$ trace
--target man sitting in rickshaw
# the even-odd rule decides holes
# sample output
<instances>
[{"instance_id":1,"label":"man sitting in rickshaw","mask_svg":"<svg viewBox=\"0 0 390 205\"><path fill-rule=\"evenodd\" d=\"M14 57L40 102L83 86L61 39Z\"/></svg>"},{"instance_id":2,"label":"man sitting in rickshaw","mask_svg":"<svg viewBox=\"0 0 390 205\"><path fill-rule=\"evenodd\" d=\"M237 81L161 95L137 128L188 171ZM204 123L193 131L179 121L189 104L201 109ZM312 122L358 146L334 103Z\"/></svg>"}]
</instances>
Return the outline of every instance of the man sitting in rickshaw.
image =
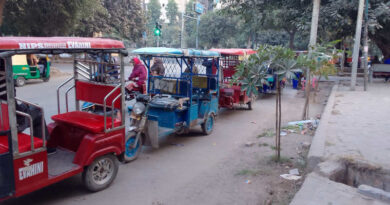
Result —
<instances>
[{"instance_id":1,"label":"man sitting in rickshaw","mask_svg":"<svg viewBox=\"0 0 390 205\"><path fill-rule=\"evenodd\" d=\"M129 84L126 87L128 91L140 91L142 94L143 90L143 86L144 86L147 75L146 69L145 67L139 59L135 57L130 62L130 64L134 66L134 67L131 74L127 80L134 81Z\"/></svg>"},{"instance_id":2,"label":"man sitting in rickshaw","mask_svg":"<svg viewBox=\"0 0 390 205\"><path fill-rule=\"evenodd\" d=\"M151 68L151 75L156 76L164 76L165 72L165 67L164 69L163 61L159 58L154 58L153 65Z\"/></svg>"}]
</instances>

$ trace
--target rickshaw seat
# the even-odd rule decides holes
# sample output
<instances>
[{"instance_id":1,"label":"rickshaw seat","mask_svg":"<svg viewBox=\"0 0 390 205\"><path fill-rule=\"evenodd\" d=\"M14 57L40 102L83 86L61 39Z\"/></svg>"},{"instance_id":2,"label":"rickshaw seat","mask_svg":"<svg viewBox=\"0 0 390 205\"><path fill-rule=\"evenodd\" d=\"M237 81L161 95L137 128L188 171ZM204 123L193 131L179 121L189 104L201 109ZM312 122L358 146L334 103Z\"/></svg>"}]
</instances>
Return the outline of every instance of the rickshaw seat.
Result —
<instances>
[{"instance_id":1,"label":"rickshaw seat","mask_svg":"<svg viewBox=\"0 0 390 205\"><path fill-rule=\"evenodd\" d=\"M18 142L19 152L21 153L29 151L31 151L31 136L24 133L18 133ZM8 143L8 136L0 136L0 154L2 154L8 152L9 148ZM34 149L43 147L43 140L39 138L34 137Z\"/></svg>"},{"instance_id":2,"label":"rickshaw seat","mask_svg":"<svg viewBox=\"0 0 390 205\"><path fill-rule=\"evenodd\" d=\"M174 110L178 108L180 104L178 100L174 98L154 98L153 100L149 102L149 106L152 108L158 108L163 109Z\"/></svg>"},{"instance_id":3,"label":"rickshaw seat","mask_svg":"<svg viewBox=\"0 0 390 205\"><path fill-rule=\"evenodd\" d=\"M18 133L18 142L19 152L23 152L30 151L31 149L31 136L23 133ZM9 125L8 114L8 106L7 104L1 103L1 108L2 114L1 112L2 123L0 126L0 131L5 131L10 129ZM8 136L4 135L0 137L0 154L7 153L9 149L8 138ZM43 141L39 138L34 137L34 148L39 148L43 146Z\"/></svg>"},{"instance_id":4,"label":"rickshaw seat","mask_svg":"<svg viewBox=\"0 0 390 205\"><path fill-rule=\"evenodd\" d=\"M230 88L223 88L225 89L221 89L221 95L226 96L233 96L234 94L234 89Z\"/></svg>"},{"instance_id":5,"label":"rickshaw seat","mask_svg":"<svg viewBox=\"0 0 390 205\"><path fill-rule=\"evenodd\" d=\"M52 116L52 118L55 122L59 123L63 123L67 124L87 130L94 133L100 133L104 132L104 116L99 115L91 113L79 111L72 111L74 112L70 112ZM111 117L107 117L107 129L112 127L112 119ZM114 121L114 127L117 127L121 125L121 121L116 119Z\"/></svg>"}]
</instances>

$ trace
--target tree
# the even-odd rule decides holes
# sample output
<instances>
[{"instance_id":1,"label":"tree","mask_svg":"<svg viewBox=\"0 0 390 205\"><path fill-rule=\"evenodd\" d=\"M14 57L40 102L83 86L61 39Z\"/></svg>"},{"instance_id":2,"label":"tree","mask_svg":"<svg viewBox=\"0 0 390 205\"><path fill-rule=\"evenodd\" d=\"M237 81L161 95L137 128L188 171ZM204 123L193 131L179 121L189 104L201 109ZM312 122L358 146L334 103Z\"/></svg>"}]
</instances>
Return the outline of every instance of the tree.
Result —
<instances>
[{"instance_id":1,"label":"tree","mask_svg":"<svg viewBox=\"0 0 390 205\"><path fill-rule=\"evenodd\" d=\"M196 45L196 20L187 18L184 18L185 26L185 31L184 36L187 47L192 47L193 49ZM185 15L187 16L194 17L194 19L197 15L193 9L193 6L195 2L194 0L189 0L186 5L185 11Z\"/></svg>"},{"instance_id":2,"label":"tree","mask_svg":"<svg viewBox=\"0 0 390 205\"><path fill-rule=\"evenodd\" d=\"M199 26L199 38L201 43L201 47L207 48L218 47L228 47L232 46L235 47L236 43L234 38L238 32L239 34L238 18L234 17L229 17L222 15L217 12L210 12L201 16L201 20Z\"/></svg>"},{"instance_id":3,"label":"tree","mask_svg":"<svg viewBox=\"0 0 390 205\"><path fill-rule=\"evenodd\" d=\"M0 27L2 25L3 17L3 13L6 0L0 0Z\"/></svg>"},{"instance_id":4,"label":"tree","mask_svg":"<svg viewBox=\"0 0 390 205\"><path fill-rule=\"evenodd\" d=\"M289 34L290 43L289 44L290 48L294 48L294 42L297 31L306 31L307 29L306 22L308 21L309 17L310 10L308 5L310 5L312 1L304 0L283 0L263 1L241 0L224 0L225 5L225 9L224 9L226 13L232 13L241 15L246 20L250 19L254 16L260 24L259 26L264 29L283 30Z\"/></svg>"},{"instance_id":5,"label":"tree","mask_svg":"<svg viewBox=\"0 0 390 205\"><path fill-rule=\"evenodd\" d=\"M169 0L166 9L166 14L170 25L178 23L177 22L179 14L178 9L178 8L177 4L175 0Z\"/></svg>"},{"instance_id":6,"label":"tree","mask_svg":"<svg viewBox=\"0 0 390 205\"><path fill-rule=\"evenodd\" d=\"M275 80L277 89L275 116L276 114L275 127L276 134L275 138L276 156L277 161L280 161L281 140L280 136L281 128L281 119L282 115L281 110L281 85L280 83L282 78L294 78L295 76L294 72L302 71L298 68L301 67L295 59L295 52L289 49L279 46L272 46L264 45L260 46L256 54L252 55L240 65L234 77L234 81L239 81L242 85L242 89L246 91L249 96L258 94L258 88L269 82L265 79L270 68L276 76Z\"/></svg>"},{"instance_id":7,"label":"tree","mask_svg":"<svg viewBox=\"0 0 390 205\"><path fill-rule=\"evenodd\" d=\"M25 0L9 0L5 2L4 15L4 21L2 27L2 33L6 34L19 35L46 36L52 36L67 35L71 34L78 17L80 4L81 5L88 0L77 1L79 0L50 0L52 1L38 0L33 1Z\"/></svg>"},{"instance_id":8,"label":"tree","mask_svg":"<svg viewBox=\"0 0 390 205\"><path fill-rule=\"evenodd\" d=\"M147 33L149 37L148 40L148 44L150 45L154 45L155 39L156 39L153 33L155 28L156 22L160 22L161 12L161 5L159 1L160 0L150 0L147 6Z\"/></svg>"},{"instance_id":9,"label":"tree","mask_svg":"<svg viewBox=\"0 0 390 205\"><path fill-rule=\"evenodd\" d=\"M107 19L109 18L109 14L102 1L100 0L96 0L98 1L86 1L84 4L80 5L79 20L74 23L76 23L75 28L73 33L78 36L92 36L95 34L93 33L106 32L104 33L110 32L111 28L108 23Z\"/></svg>"},{"instance_id":10,"label":"tree","mask_svg":"<svg viewBox=\"0 0 390 205\"><path fill-rule=\"evenodd\" d=\"M110 28L111 36L117 36L122 39L126 39L131 42L135 42L142 37L142 33L145 29L144 24L145 26L145 20L143 10L142 11L140 0L105 0L104 5L108 12L109 18L108 16L107 23Z\"/></svg>"},{"instance_id":11,"label":"tree","mask_svg":"<svg viewBox=\"0 0 390 205\"><path fill-rule=\"evenodd\" d=\"M4 16L4 22L1 28L2 33L9 35L49 36L61 36L74 35L91 37L96 32L103 32L107 36L119 38L120 40L126 39L133 42L139 39L144 28L144 17L139 0L80 0L50 0L52 1L40 0L31 1L29 0L8 0L5 5Z\"/></svg>"},{"instance_id":12,"label":"tree","mask_svg":"<svg viewBox=\"0 0 390 205\"><path fill-rule=\"evenodd\" d=\"M326 40L335 39L342 39L349 36L353 36L355 32L356 18L357 14L358 4L356 1L340 0L327 0L321 7L321 17L319 25L321 38ZM388 35L390 31L390 1L376 0L369 0L369 21L370 27L369 38L378 46L385 58L390 58L390 35Z\"/></svg>"}]
</instances>

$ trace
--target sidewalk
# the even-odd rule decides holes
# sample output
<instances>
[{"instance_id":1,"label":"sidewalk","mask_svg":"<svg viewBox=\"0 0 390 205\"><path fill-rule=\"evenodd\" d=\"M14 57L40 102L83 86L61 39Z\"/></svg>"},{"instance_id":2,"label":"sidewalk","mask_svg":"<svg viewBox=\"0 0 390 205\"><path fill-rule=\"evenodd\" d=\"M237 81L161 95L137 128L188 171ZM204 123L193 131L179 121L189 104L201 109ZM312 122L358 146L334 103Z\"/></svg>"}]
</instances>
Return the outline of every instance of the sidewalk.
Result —
<instances>
[{"instance_id":1,"label":"sidewalk","mask_svg":"<svg viewBox=\"0 0 390 205\"><path fill-rule=\"evenodd\" d=\"M306 179L301 189L297 194L291 204L296 205L311 204L315 205L342 204L386 204L388 197L390 200L390 153L390 84L382 81L377 81L370 85L368 92L363 92L361 87L357 87L358 91L352 92L342 83L334 88L329 98L328 103L323 113L320 125L313 140L308 159L308 170L313 171ZM360 189L360 194L358 187L363 184L369 185L370 191ZM385 190L386 192L379 194L376 192Z\"/></svg>"}]
</instances>

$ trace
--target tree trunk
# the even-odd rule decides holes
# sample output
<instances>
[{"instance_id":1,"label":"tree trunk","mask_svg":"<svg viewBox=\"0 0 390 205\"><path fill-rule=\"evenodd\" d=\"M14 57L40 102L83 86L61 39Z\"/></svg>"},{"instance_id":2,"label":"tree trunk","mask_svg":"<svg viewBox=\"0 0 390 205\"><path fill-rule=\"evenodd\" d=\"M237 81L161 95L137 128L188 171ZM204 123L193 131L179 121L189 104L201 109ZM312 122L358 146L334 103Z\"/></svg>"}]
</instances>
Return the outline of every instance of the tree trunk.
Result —
<instances>
[{"instance_id":1,"label":"tree trunk","mask_svg":"<svg viewBox=\"0 0 390 205\"><path fill-rule=\"evenodd\" d=\"M0 0L0 27L2 25L3 17L3 12L6 0Z\"/></svg>"},{"instance_id":2,"label":"tree trunk","mask_svg":"<svg viewBox=\"0 0 390 205\"><path fill-rule=\"evenodd\" d=\"M248 38L247 43L247 47L248 49L251 48L252 44L252 35L249 35Z\"/></svg>"},{"instance_id":3,"label":"tree trunk","mask_svg":"<svg viewBox=\"0 0 390 205\"><path fill-rule=\"evenodd\" d=\"M275 119L275 149L276 147L275 151L276 151L275 155L277 158L277 160L279 160L278 155L278 143L279 145L278 141L280 133L280 131L278 134L279 117L279 108L278 103L279 105L278 90L278 83L276 85L277 87L277 91L275 109L275 116L276 114ZM275 83L276 83L278 79L276 79Z\"/></svg>"},{"instance_id":4,"label":"tree trunk","mask_svg":"<svg viewBox=\"0 0 390 205\"><path fill-rule=\"evenodd\" d=\"M311 57L311 53L313 48L316 44L318 27L319 12L320 8L320 4L321 0L313 0L313 8L311 26L310 36L309 49L309 57ZM307 119L309 115L309 108L310 88L310 70L308 67L306 70L306 89L305 91L306 95L306 99L303 114L302 119Z\"/></svg>"},{"instance_id":5,"label":"tree trunk","mask_svg":"<svg viewBox=\"0 0 390 205\"><path fill-rule=\"evenodd\" d=\"M279 102L278 109L279 109L278 114L279 114L278 119L278 137L279 135L278 140L278 160L280 163L281 157L281 153L280 155L281 149L281 135L280 137L281 129L281 88L279 78L277 84L279 85L278 88L278 92L277 90L278 96L278 104Z\"/></svg>"},{"instance_id":6,"label":"tree trunk","mask_svg":"<svg viewBox=\"0 0 390 205\"><path fill-rule=\"evenodd\" d=\"M289 48L292 50L294 50L294 44L296 31L295 30L291 32L289 32Z\"/></svg>"},{"instance_id":7,"label":"tree trunk","mask_svg":"<svg viewBox=\"0 0 390 205\"><path fill-rule=\"evenodd\" d=\"M279 78L277 75L276 82L276 91L277 89L276 98L276 128L275 141L276 153L277 161L280 162L281 157L280 155L281 147L280 143L281 139L280 140L281 124L281 91Z\"/></svg>"},{"instance_id":8,"label":"tree trunk","mask_svg":"<svg viewBox=\"0 0 390 205\"><path fill-rule=\"evenodd\" d=\"M306 73L305 90L305 94L306 96L304 108L302 119L305 120L307 120L309 117L309 109L310 89L311 91L310 86L310 71L308 68Z\"/></svg>"}]
</instances>

